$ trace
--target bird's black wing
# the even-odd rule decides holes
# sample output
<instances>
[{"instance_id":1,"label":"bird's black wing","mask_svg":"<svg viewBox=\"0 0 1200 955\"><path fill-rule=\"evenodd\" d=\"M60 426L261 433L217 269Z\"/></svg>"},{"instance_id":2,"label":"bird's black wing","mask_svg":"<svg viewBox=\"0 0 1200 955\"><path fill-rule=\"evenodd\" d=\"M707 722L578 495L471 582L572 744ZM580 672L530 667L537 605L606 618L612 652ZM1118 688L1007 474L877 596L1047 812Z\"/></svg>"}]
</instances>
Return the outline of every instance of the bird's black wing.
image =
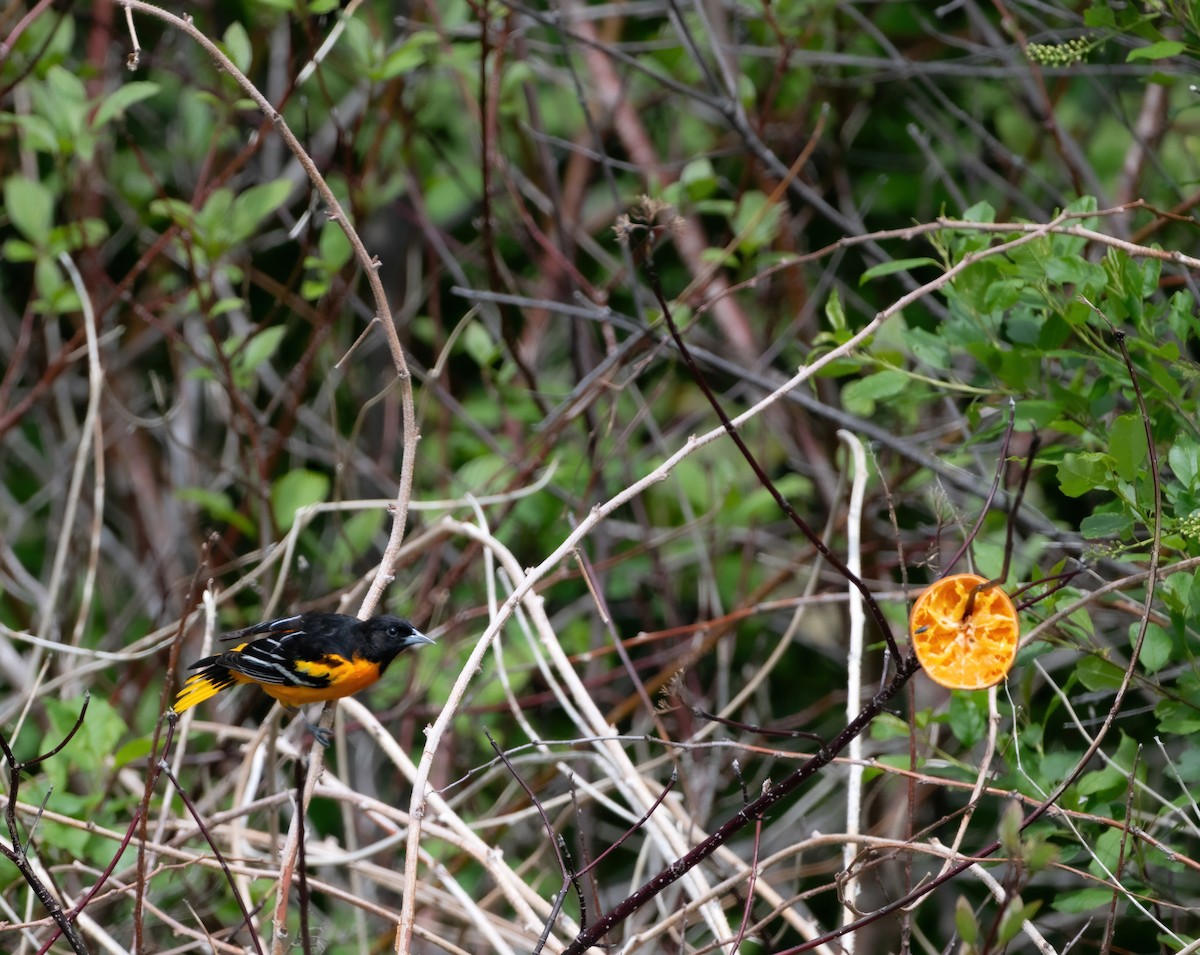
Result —
<instances>
[{"instance_id":1,"label":"bird's black wing","mask_svg":"<svg viewBox=\"0 0 1200 955\"><path fill-rule=\"evenodd\" d=\"M323 645L320 637L303 628L302 615L269 621L238 632L237 636L265 634L257 639L242 644L221 654L217 660L219 664L261 683L286 686L313 688L323 688L332 682L325 672L311 672L312 668L302 664L321 661L326 657L330 648ZM317 670L325 670L326 666L318 666Z\"/></svg>"},{"instance_id":2,"label":"bird's black wing","mask_svg":"<svg viewBox=\"0 0 1200 955\"><path fill-rule=\"evenodd\" d=\"M233 642L246 643L249 638L258 636L279 637L304 631L304 613L281 618L277 618L224 634L219 638L221 642Z\"/></svg>"}]
</instances>

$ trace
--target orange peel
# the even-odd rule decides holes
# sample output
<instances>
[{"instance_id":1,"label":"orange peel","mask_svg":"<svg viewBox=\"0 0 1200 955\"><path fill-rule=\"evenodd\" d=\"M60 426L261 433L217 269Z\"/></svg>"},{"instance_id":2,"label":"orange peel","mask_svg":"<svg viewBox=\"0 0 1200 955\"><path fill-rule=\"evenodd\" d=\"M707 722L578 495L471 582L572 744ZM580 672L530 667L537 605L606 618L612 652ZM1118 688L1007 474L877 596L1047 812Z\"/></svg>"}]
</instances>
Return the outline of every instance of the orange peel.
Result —
<instances>
[{"instance_id":1,"label":"orange peel","mask_svg":"<svg viewBox=\"0 0 1200 955\"><path fill-rule=\"evenodd\" d=\"M917 657L926 673L934 682L952 689L973 690L986 688L1001 682L1012 667L1018 646L1020 633L1017 611L1008 595L997 585L976 590L973 608L969 616L965 616L972 591L988 580L975 574L959 574L943 578L928 587L914 605L910 619L910 635Z\"/></svg>"}]
</instances>

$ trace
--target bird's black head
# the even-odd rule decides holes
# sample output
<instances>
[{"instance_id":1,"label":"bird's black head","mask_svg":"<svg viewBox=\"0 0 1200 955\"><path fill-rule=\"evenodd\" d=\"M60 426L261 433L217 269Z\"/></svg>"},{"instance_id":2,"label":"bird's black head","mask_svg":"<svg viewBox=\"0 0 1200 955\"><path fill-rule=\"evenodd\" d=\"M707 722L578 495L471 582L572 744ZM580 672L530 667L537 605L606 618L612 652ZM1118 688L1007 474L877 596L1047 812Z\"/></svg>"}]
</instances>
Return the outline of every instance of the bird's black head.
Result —
<instances>
[{"instance_id":1,"label":"bird's black head","mask_svg":"<svg viewBox=\"0 0 1200 955\"><path fill-rule=\"evenodd\" d=\"M363 622L362 626L369 643L380 659L381 664L385 666L400 652L411 647L434 643L434 641L417 630L406 620L390 615L380 615Z\"/></svg>"}]
</instances>

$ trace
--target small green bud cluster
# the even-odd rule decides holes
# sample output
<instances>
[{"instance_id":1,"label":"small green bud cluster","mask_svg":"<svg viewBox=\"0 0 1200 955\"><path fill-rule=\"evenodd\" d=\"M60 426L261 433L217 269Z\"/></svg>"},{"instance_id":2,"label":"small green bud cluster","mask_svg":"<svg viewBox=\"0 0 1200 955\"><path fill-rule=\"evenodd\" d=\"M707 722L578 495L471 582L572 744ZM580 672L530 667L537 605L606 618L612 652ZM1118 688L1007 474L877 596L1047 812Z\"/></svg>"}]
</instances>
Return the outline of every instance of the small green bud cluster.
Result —
<instances>
[{"instance_id":1,"label":"small green bud cluster","mask_svg":"<svg viewBox=\"0 0 1200 955\"><path fill-rule=\"evenodd\" d=\"M1179 521L1179 533L1186 539L1195 539L1200 538L1200 511L1196 511Z\"/></svg>"},{"instance_id":2,"label":"small green bud cluster","mask_svg":"<svg viewBox=\"0 0 1200 955\"><path fill-rule=\"evenodd\" d=\"M1027 56L1032 62L1045 66L1063 67L1072 65L1082 60L1088 52L1091 44L1086 37L1078 37L1061 43L1050 44L1028 43L1026 49Z\"/></svg>"}]
</instances>

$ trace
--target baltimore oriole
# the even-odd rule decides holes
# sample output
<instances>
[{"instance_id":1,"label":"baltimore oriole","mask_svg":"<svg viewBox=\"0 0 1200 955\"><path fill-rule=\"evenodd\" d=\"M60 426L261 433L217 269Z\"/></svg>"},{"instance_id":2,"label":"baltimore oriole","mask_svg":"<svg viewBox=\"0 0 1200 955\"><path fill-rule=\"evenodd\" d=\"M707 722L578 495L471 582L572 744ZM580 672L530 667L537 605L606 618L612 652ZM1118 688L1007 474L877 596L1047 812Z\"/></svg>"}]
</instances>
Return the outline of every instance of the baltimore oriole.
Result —
<instances>
[{"instance_id":1,"label":"baltimore oriole","mask_svg":"<svg viewBox=\"0 0 1200 955\"><path fill-rule=\"evenodd\" d=\"M189 677L176 698L174 708L178 713L236 684L253 683L286 706L294 707L352 695L377 681L394 658L406 648L435 642L415 629L408 621L384 614L364 621L351 616L331 613L307 613L268 621L222 636L221 641L241 641L235 647L197 661L188 668L201 671Z\"/></svg>"}]
</instances>

